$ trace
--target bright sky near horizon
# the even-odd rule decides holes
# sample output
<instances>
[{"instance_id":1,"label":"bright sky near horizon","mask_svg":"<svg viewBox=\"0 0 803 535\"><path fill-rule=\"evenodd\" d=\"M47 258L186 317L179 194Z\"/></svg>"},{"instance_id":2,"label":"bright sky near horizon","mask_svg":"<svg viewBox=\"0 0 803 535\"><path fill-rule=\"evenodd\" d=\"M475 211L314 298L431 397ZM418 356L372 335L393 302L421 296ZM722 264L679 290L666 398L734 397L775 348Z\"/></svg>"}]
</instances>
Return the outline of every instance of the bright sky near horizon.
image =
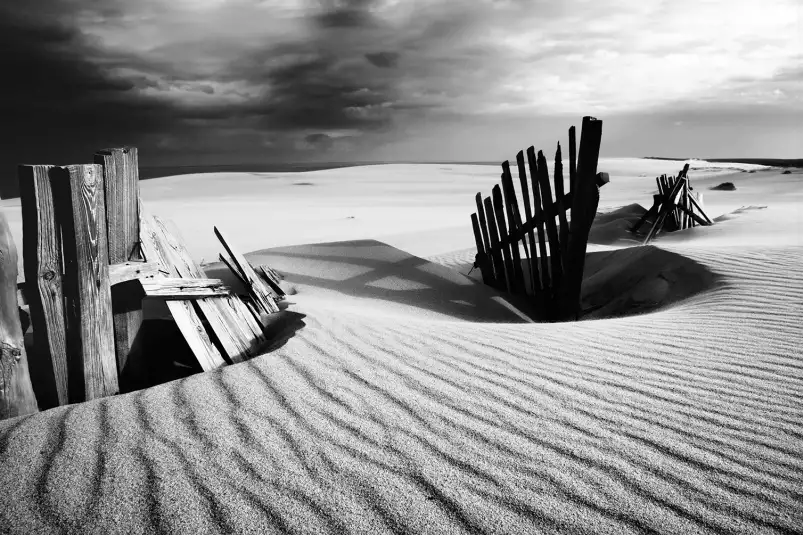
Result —
<instances>
[{"instance_id":1,"label":"bright sky near horizon","mask_svg":"<svg viewBox=\"0 0 803 535\"><path fill-rule=\"evenodd\" d=\"M0 66L4 75L0 108L4 125L0 148L0 163L83 160L98 147L126 144L139 146L144 162L163 165L287 161L385 160L491 160L507 158L530 143L547 150L586 114L604 119L603 156L803 157L803 3L799 0L535 0L139 0L28 0L0 6Z\"/></svg>"}]
</instances>

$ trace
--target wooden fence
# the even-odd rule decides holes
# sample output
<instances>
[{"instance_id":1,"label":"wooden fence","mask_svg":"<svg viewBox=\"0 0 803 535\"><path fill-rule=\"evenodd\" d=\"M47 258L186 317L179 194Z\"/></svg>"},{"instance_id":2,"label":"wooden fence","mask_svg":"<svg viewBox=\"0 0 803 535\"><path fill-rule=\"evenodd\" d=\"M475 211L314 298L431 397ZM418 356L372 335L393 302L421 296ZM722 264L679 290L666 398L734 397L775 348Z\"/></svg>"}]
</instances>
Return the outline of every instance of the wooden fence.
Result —
<instances>
[{"instance_id":1,"label":"wooden fence","mask_svg":"<svg viewBox=\"0 0 803 535\"><path fill-rule=\"evenodd\" d=\"M283 295L271 270L264 268L260 278L244 257L238 253L218 228L213 229L225 250L221 257L245 286L247 295L237 296L219 280L209 279L191 258L172 224L143 212L139 194L138 154L136 147L98 151L92 164L67 166L25 165L19 167L23 232L24 283L15 288L17 274L16 251L4 218L0 217L0 363L0 419L30 412L38 406L45 408L117 394L122 378L137 376L141 360L142 298L164 299L174 319L204 371L256 355L266 343L267 316L279 310L277 302ZM31 389L17 305L28 307L32 326L37 373Z\"/></svg>"},{"instance_id":2,"label":"wooden fence","mask_svg":"<svg viewBox=\"0 0 803 535\"><path fill-rule=\"evenodd\" d=\"M683 230L697 225L706 226L714 225L712 221L705 212L702 206L702 195L692 191L688 174L689 164L685 164L684 168L674 177L663 175L656 178L658 193L653 196L653 205L631 229L632 233L637 233L642 226L651 216L655 218L643 242L646 246L661 230L670 231Z\"/></svg>"},{"instance_id":3,"label":"wooden fence","mask_svg":"<svg viewBox=\"0 0 803 535\"><path fill-rule=\"evenodd\" d=\"M579 318L581 285L589 232L599 203L599 187L608 182L608 175L597 171L603 121L584 116L578 155L574 127L569 128L569 188L565 191L561 148L558 142L553 174L555 191L553 196L547 160L540 150L536 156L534 147L528 147L526 164L523 150L517 154L516 161L524 210L522 217L508 160L502 164L501 186L495 185L490 196L483 199L481 192L475 196L477 212L470 215L478 252L476 265L481 269L483 282L500 290L531 296L537 318L549 321ZM521 254L522 247L527 261L523 264Z\"/></svg>"}]
</instances>

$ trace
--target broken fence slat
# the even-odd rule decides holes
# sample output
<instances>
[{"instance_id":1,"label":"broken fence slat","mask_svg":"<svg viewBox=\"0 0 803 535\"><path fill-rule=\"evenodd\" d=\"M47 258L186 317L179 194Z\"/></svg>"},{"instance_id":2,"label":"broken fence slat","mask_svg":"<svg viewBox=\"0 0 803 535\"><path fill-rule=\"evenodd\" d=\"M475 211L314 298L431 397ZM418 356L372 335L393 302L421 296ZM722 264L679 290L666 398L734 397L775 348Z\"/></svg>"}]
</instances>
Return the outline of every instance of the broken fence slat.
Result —
<instances>
[{"instance_id":1,"label":"broken fence slat","mask_svg":"<svg viewBox=\"0 0 803 535\"><path fill-rule=\"evenodd\" d=\"M550 203L544 203L541 198L540 189L537 176L538 176L537 160L534 147L530 146L527 150L527 155L534 200L534 216L538 239L539 249L540 274L544 291L544 299L550 292L548 289L552 287L549 264L544 223L546 219ZM546 307L548 303L544 302L542 306Z\"/></svg>"},{"instance_id":2,"label":"broken fence slat","mask_svg":"<svg viewBox=\"0 0 803 535\"><path fill-rule=\"evenodd\" d=\"M109 277L111 286L113 286L136 279L151 278L157 277L160 273L160 265L155 262L149 262L139 261L137 262L125 262L117 264L113 264L109 266Z\"/></svg>"},{"instance_id":3,"label":"broken fence slat","mask_svg":"<svg viewBox=\"0 0 803 535\"><path fill-rule=\"evenodd\" d=\"M30 317L34 331L34 350L31 357L42 372L38 384L42 386L43 399L39 400L43 407L66 405L69 401L67 332L63 293L64 276L60 225L56 218L51 178L51 166L35 165L31 166L19 166L18 171L23 229L22 248L26 285L24 289L24 299L30 306Z\"/></svg>"},{"instance_id":4,"label":"broken fence slat","mask_svg":"<svg viewBox=\"0 0 803 535\"><path fill-rule=\"evenodd\" d=\"M500 242L505 266L509 292L514 292L517 287L516 274L512 252L512 245L510 239L510 231L507 223L505 219L505 210L501 190L499 185L495 185L492 190L494 212L501 240Z\"/></svg>"},{"instance_id":5,"label":"broken fence slat","mask_svg":"<svg viewBox=\"0 0 803 535\"><path fill-rule=\"evenodd\" d=\"M220 241L230 256L234 264L241 272L246 282L247 287L255 299L255 301L266 314L270 314L280 311L272 295L272 291L265 285L257 275L253 268L243 255L235 251L230 241L226 239L220 230L215 226L214 231Z\"/></svg>"},{"instance_id":6,"label":"broken fence slat","mask_svg":"<svg viewBox=\"0 0 803 535\"><path fill-rule=\"evenodd\" d=\"M167 301L167 306L190 348L204 371L208 371L225 365L225 360L211 340L191 301L171 301ZM169 268L170 264L158 235L155 224L151 216L144 213L140 209L141 217L140 239L143 252L147 261L159 263L165 271L169 271L172 276L174 271Z\"/></svg>"}]
</instances>

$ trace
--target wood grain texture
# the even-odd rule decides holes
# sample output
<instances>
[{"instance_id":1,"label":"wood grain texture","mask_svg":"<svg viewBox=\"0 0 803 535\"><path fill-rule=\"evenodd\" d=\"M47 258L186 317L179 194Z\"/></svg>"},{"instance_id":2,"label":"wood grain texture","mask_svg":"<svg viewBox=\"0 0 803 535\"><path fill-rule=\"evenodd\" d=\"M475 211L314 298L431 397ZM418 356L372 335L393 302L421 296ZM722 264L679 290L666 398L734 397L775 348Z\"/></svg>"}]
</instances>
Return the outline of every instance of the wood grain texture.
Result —
<instances>
[{"instance_id":1,"label":"wood grain texture","mask_svg":"<svg viewBox=\"0 0 803 535\"><path fill-rule=\"evenodd\" d=\"M136 147L101 150L94 155L94 162L103 166L109 262L115 264L139 259L139 188L138 155ZM130 359L137 359L141 350L137 340L143 319L140 293L127 284L113 289L113 316L115 347L118 369L122 372Z\"/></svg>"},{"instance_id":2,"label":"wood grain texture","mask_svg":"<svg viewBox=\"0 0 803 535\"><path fill-rule=\"evenodd\" d=\"M160 275L160 265L155 262L148 262L138 261L136 262L125 262L117 264L113 264L109 266L109 273L110 283L112 287L119 284L136 279L153 278Z\"/></svg>"},{"instance_id":3,"label":"wood grain texture","mask_svg":"<svg viewBox=\"0 0 803 535\"><path fill-rule=\"evenodd\" d=\"M237 317L232 315L231 310L239 311L243 308L232 302L240 299L233 295L213 298L205 298L196 300L196 304L207 321L224 350L225 354L231 362L240 362L254 355L252 351L263 342L264 336L261 329L255 333ZM168 258L175 270L176 276L184 278L207 278L200 268L192 259L182 241L178 230L172 222L163 220L158 217L154 216L154 221L163 241L167 246L167 251Z\"/></svg>"},{"instance_id":4,"label":"wood grain texture","mask_svg":"<svg viewBox=\"0 0 803 535\"><path fill-rule=\"evenodd\" d=\"M176 299L181 300L220 296L227 296L231 294L231 289L221 280L204 278L200 279L178 278L152 278L138 280L146 296L164 299Z\"/></svg>"},{"instance_id":5,"label":"wood grain texture","mask_svg":"<svg viewBox=\"0 0 803 535\"><path fill-rule=\"evenodd\" d=\"M203 370L208 371L225 365L225 361L220 352L211 340L202 322L190 300L178 301L171 301L166 302L173 318ZM140 235L142 250L146 261L159 263L164 271L176 277L177 273L171 265L166 252L167 245L162 242L155 223L150 215L140 209L141 219Z\"/></svg>"},{"instance_id":6,"label":"wood grain texture","mask_svg":"<svg viewBox=\"0 0 803 535\"><path fill-rule=\"evenodd\" d=\"M502 251L502 247L499 236L493 205L490 197L484 198L484 208L491 247L491 257L494 267L497 289L504 291L510 291L510 284L507 279L506 268Z\"/></svg>"},{"instance_id":7,"label":"wood grain texture","mask_svg":"<svg viewBox=\"0 0 803 535\"><path fill-rule=\"evenodd\" d=\"M100 165L88 164L52 169L56 213L62 227L63 249L65 264L65 295L67 307L68 347L70 354L70 401L90 400L115 394L119 391L117 364L114 347L114 334L107 243L103 172Z\"/></svg>"},{"instance_id":8,"label":"wood grain texture","mask_svg":"<svg viewBox=\"0 0 803 535\"><path fill-rule=\"evenodd\" d=\"M68 362L67 336L64 303L63 274L64 270L62 254L61 231L56 218L50 172L51 166L19 166L18 171L23 229L23 241L22 248L26 283L25 297L30 307L30 314L34 332L34 349L29 359L36 370L36 385L42 407L48 408L69 403Z\"/></svg>"},{"instance_id":9,"label":"wood grain texture","mask_svg":"<svg viewBox=\"0 0 803 535\"><path fill-rule=\"evenodd\" d=\"M5 215L0 212L0 420L37 412L38 408L29 373L28 363L18 311L16 294L17 290L18 261L17 252Z\"/></svg>"}]
</instances>

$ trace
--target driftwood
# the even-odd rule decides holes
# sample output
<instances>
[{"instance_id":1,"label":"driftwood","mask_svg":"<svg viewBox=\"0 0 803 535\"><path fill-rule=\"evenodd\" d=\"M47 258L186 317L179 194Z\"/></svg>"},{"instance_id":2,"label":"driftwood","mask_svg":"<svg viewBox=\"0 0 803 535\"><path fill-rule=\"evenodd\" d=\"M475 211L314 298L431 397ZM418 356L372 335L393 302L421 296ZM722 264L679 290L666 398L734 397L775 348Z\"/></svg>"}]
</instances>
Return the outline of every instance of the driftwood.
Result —
<instances>
[{"instance_id":1,"label":"driftwood","mask_svg":"<svg viewBox=\"0 0 803 535\"><path fill-rule=\"evenodd\" d=\"M153 278L151 279L140 279L139 281L146 296L164 299L177 299L182 300L221 296L227 296L231 294L231 290L222 280L203 278L199 279L179 278Z\"/></svg>"},{"instance_id":2,"label":"driftwood","mask_svg":"<svg viewBox=\"0 0 803 535\"><path fill-rule=\"evenodd\" d=\"M18 261L17 252L5 216L0 212L0 420L37 412L38 408L29 373L28 362L18 310L16 295L17 287Z\"/></svg>"},{"instance_id":3,"label":"driftwood","mask_svg":"<svg viewBox=\"0 0 803 535\"><path fill-rule=\"evenodd\" d=\"M20 304L28 304L31 322L35 333L33 350L31 360L38 372L37 386L43 407L69 404L68 361L67 337L63 294L64 269L62 256L61 229L55 216L53 193L51 181L51 166L35 165L18 167L23 229L23 241L22 245L26 285Z\"/></svg>"}]
</instances>

